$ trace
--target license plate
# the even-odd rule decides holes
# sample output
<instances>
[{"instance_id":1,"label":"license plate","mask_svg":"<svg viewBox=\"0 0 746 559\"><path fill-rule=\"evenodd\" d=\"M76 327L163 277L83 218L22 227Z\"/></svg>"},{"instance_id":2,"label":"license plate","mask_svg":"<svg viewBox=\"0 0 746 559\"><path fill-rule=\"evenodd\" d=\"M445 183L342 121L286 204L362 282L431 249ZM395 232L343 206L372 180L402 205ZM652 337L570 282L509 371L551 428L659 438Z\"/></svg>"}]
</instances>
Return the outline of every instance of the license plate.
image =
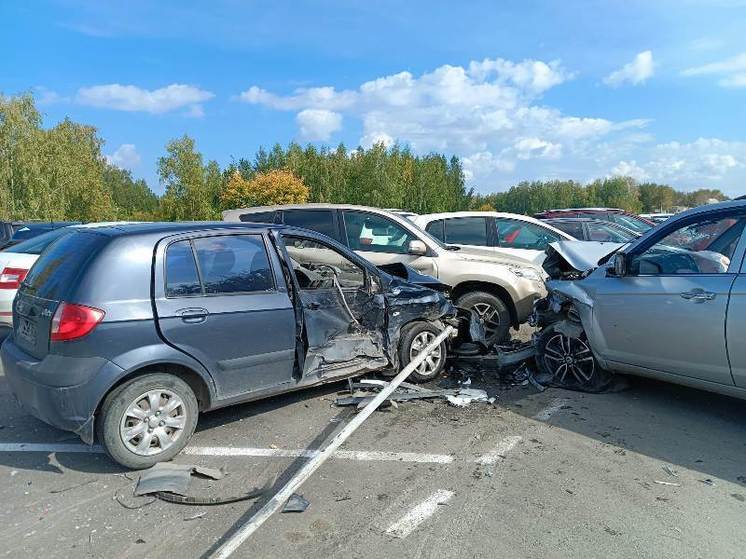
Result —
<instances>
[{"instance_id":1,"label":"license plate","mask_svg":"<svg viewBox=\"0 0 746 559\"><path fill-rule=\"evenodd\" d=\"M19 336L30 342L35 342L36 338L36 325L28 320L21 317L19 328Z\"/></svg>"}]
</instances>

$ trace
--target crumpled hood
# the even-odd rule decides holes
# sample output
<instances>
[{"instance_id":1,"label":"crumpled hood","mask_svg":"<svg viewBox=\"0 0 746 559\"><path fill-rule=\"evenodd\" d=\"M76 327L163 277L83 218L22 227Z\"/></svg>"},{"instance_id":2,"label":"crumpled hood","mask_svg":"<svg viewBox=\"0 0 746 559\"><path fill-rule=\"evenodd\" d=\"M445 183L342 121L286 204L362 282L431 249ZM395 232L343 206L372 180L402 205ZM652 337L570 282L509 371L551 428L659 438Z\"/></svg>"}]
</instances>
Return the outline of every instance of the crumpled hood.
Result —
<instances>
[{"instance_id":1,"label":"crumpled hood","mask_svg":"<svg viewBox=\"0 0 746 559\"><path fill-rule=\"evenodd\" d=\"M542 265L549 277L553 279L576 279L581 275L596 268L600 260L625 245L619 243L587 241L567 241L552 242L546 249L547 256Z\"/></svg>"},{"instance_id":2,"label":"crumpled hood","mask_svg":"<svg viewBox=\"0 0 746 559\"><path fill-rule=\"evenodd\" d=\"M449 291L450 287L433 277L420 273L413 268L403 263L396 262L378 266L376 267L390 276L392 276L392 285L399 285L406 283L417 285L445 293Z\"/></svg>"}]
</instances>

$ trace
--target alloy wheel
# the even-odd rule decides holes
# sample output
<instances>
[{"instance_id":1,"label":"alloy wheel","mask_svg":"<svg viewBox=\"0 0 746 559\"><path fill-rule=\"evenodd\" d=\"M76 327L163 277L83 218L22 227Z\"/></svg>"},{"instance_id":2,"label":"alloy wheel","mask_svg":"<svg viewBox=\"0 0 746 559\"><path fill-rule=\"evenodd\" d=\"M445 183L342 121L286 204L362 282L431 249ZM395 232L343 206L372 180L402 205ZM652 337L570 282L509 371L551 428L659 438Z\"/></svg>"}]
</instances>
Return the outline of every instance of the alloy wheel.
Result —
<instances>
[{"instance_id":1,"label":"alloy wheel","mask_svg":"<svg viewBox=\"0 0 746 559\"><path fill-rule=\"evenodd\" d=\"M434 351L430 353L420 365L415 369L417 373L425 377L432 376L439 368L442 358L441 346L437 346ZM423 331L415 336L411 343L409 352L410 362L423 350L435 340L436 334L429 331Z\"/></svg>"},{"instance_id":2,"label":"alloy wheel","mask_svg":"<svg viewBox=\"0 0 746 559\"><path fill-rule=\"evenodd\" d=\"M164 389L155 389L142 394L135 399L127 408L122 418L120 426L120 436L126 447L134 453L143 456L151 456L163 452L173 445L182 434L187 421L186 408L181 398L172 391Z\"/></svg>"},{"instance_id":3,"label":"alloy wheel","mask_svg":"<svg viewBox=\"0 0 746 559\"><path fill-rule=\"evenodd\" d=\"M548 340L544 347L544 362L547 368L554 376L555 382L565 383L569 380L573 380L581 385L586 385L591 381L595 372L595 361L591 350L587 343L583 340L557 333Z\"/></svg>"},{"instance_id":4,"label":"alloy wheel","mask_svg":"<svg viewBox=\"0 0 746 559\"><path fill-rule=\"evenodd\" d=\"M472 308L484 326L486 339L491 340L493 339L500 326L500 318L498 310L488 303L476 303Z\"/></svg>"}]
</instances>

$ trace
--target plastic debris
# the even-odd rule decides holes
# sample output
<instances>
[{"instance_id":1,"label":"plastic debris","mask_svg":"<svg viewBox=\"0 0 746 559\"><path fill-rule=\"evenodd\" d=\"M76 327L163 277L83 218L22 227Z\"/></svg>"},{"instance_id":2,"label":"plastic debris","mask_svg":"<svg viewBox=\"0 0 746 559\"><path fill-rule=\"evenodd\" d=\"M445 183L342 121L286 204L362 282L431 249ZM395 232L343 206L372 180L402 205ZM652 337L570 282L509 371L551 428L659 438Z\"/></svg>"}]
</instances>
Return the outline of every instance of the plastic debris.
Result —
<instances>
[{"instance_id":1,"label":"plastic debris","mask_svg":"<svg viewBox=\"0 0 746 559\"><path fill-rule=\"evenodd\" d=\"M666 473L673 477L678 477L678 473L667 465L662 466L662 468Z\"/></svg>"},{"instance_id":2,"label":"plastic debris","mask_svg":"<svg viewBox=\"0 0 746 559\"><path fill-rule=\"evenodd\" d=\"M450 404L459 407L466 407L475 401L488 401L488 396L485 390L477 389L460 389L457 395L448 395L446 398Z\"/></svg>"},{"instance_id":3,"label":"plastic debris","mask_svg":"<svg viewBox=\"0 0 746 559\"><path fill-rule=\"evenodd\" d=\"M681 485L680 483L655 480L654 479L654 483L661 485L668 486L680 487Z\"/></svg>"},{"instance_id":4,"label":"plastic debris","mask_svg":"<svg viewBox=\"0 0 746 559\"><path fill-rule=\"evenodd\" d=\"M310 504L303 496L296 494L292 494L289 498L284 507L282 511L284 513L301 513L305 511Z\"/></svg>"}]
</instances>

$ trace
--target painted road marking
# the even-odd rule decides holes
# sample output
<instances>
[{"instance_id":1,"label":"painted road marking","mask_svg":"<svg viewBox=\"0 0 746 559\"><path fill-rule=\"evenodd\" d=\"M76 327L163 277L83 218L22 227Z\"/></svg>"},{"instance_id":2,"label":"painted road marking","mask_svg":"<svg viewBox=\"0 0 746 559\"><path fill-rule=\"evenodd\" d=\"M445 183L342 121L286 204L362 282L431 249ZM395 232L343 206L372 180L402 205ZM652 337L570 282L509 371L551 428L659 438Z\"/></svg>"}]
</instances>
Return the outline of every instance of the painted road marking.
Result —
<instances>
[{"instance_id":1,"label":"painted road marking","mask_svg":"<svg viewBox=\"0 0 746 559\"><path fill-rule=\"evenodd\" d=\"M391 536L399 538L405 538L419 526L423 522L432 516L436 513L440 505L446 504L454 495L454 492L446 490L438 490L424 501L418 504L398 520L389 526L385 533Z\"/></svg>"},{"instance_id":2,"label":"painted road marking","mask_svg":"<svg viewBox=\"0 0 746 559\"><path fill-rule=\"evenodd\" d=\"M510 436L501 440L493 451L485 454L476 459L476 463L483 465L493 465L498 462L498 460L505 458L508 453L522 440L522 436Z\"/></svg>"},{"instance_id":3,"label":"painted road marking","mask_svg":"<svg viewBox=\"0 0 746 559\"><path fill-rule=\"evenodd\" d=\"M565 398L554 398L548 406L534 416L534 419L540 421L547 421L551 418L553 414L560 410L563 406L567 405L569 400Z\"/></svg>"}]
</instances>

